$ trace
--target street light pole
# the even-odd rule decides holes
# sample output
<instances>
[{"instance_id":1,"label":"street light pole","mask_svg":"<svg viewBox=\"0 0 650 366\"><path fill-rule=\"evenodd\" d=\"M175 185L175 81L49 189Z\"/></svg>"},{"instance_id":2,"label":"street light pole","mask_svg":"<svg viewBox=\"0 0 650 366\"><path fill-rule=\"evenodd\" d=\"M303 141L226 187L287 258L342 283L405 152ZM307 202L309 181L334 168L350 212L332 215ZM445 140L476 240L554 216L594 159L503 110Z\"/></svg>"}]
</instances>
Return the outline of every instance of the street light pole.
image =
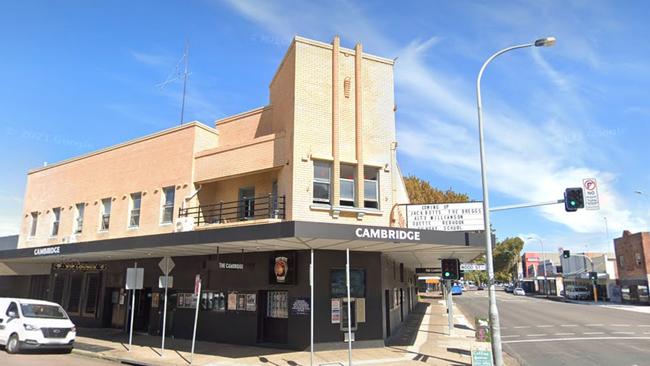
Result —
<instances>
[{"instance_id":1,"label":"street light pole","mask_svg":"<svg viewBox=\"0 0 650 366\"><path fill-rule=\"evenodd\" d=\"M495 366L503 366L503 361L501 339L498 310L496 300L492 251L491 228L490 224L489 203L487 176L487 165L485 157L484 146L483 118L482 113L482 104L480 86L483 73L489 63L498 56L512 50L534 46L552 46L555 42L555 37L547 37L549 38L539 39L532 43L517 45L506 48L495 53L486 60L479 71L476 84L477 96L478 127L479 131L479 142L481 166L481 175L483 199L483 211L485 230L484 228L486 247L486 260L488 276L489 316L492 338L492 349L494 357Z\"/></svg>"}]
</instances>

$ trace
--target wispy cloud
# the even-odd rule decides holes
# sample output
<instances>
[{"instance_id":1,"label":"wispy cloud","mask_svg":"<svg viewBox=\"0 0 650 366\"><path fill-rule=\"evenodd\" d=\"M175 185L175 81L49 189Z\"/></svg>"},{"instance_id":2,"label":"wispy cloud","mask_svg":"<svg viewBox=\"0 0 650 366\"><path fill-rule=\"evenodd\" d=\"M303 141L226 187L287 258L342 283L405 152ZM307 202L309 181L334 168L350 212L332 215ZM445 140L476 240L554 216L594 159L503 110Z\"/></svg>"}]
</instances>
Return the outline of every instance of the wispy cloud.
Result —
<instances>
[{"instance_id":1,"label":"wispy cloud","mask_svg":"<svg viewBox=\"0 0 650 366\"><path fill-rule=\"evenodd\" d=\"M625 207L623 199L615 188L616 175L595 167L589 163L602 147L591 145L582 132L574 136L569 148L567 142L568 131L582 131L576 127L597 125L589 112L586 90L575 77L556 68L534 50L530 57L551 83L527 83L534 100L524 102L529 114L512 108L509 97L492 90L484 92L489 101L486 111L487 154L491 189L518 201L543 201L560 198L565 187L581 184L582 178L595 177L600 181L601 210L568 214L559 205L538 210L545 219L571 227L575 236L581 234L593 241L602 230L602 217L607 215L611 232L627 229L637 230L648 226L648 222ZM419 166L431 166L432 172L476 187L480 182L477 141L474 81L475 74L459 74L436 68L428 59L447 41L436 35L401 45L376 27L361 10L346 2L336 3L355 16L355 22L337 18L320 21L313 18L321 10L318 5L301 5L299 18L292 16L293 8L288 4L229 1L231 5L244 16L270 32L282 37L287 37L305 28L318 35L334 31L345 37L370 42L378 53L400 56L395 68L397 102L401 103L398 124L398 138L403 156L419 161ZM483 22L497 24L502 31L496 41L507 47L512 41L512 34L528 34L527 28L535 15L550 11L544 4L531 9L523 5L510 7L510 14L478 4L473 9ZM572 49L561 56L579 64L594 68L600 67L602 58L596 51L595 39L579 39L581 33L566 26L572 22L554 22L553 26L544 27L559 31ZM524 70L508 69L504 78ZM465 61L470 57L462 53L454 56ZM476 46L470 62L475 62ZM535 75L533 70L525 69L526 73Z\"/></svg>"}]
</instances>

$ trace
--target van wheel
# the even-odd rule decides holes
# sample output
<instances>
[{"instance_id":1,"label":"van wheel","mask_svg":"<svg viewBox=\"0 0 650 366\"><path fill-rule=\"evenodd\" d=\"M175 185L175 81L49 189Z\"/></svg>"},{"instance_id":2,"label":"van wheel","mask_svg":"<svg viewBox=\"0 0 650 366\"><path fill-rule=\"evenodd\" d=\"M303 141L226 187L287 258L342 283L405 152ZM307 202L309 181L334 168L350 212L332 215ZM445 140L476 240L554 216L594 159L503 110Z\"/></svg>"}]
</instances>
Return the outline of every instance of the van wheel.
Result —
<instances>
[{"instance_id":1,"label":"van wheel","mask_svg":"<svg viewBox=\"0 0 650 366\"><path fill-rule=\"evenodd\" d=\"M11 354L15 354L19 352L20 352L20 344L19 339L17 334L12 334L9 338L7 343L6 346L6 351Z\"/></svg>"}]
</instances>

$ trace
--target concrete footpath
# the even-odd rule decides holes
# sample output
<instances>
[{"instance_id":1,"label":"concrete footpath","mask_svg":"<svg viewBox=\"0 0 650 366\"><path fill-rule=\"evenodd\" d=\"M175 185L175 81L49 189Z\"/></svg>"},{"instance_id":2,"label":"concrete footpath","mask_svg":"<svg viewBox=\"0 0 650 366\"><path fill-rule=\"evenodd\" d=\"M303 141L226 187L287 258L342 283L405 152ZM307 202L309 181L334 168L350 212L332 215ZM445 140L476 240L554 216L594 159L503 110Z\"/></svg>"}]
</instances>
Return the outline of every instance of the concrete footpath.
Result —
<instances>
[{"instance_id":1,"label":"concrete footpath","mask_svg":"<svg viewBox=\"0 0 650 366\"><path fill-rule=\"evenodd\" d=\"M471 348L475 344L473 327L456 307L454 313L455 326L451 336L448 335L447 316L443 301L439 298L423 298L397 333L387 340L385 347L355 349L353 344L352 356L354 365L423 365L471 365ZM191 360L189 352L192 343L188 340L167 339L165 352L160 351L160 337L145 335L134 335L132 350L128 350L128 335L118 331L103 329L80 329L73 352L80 355L139 365L189 365ZM192 364L210 366L242 365L305 366L310 364L310 353L303 351L290 351L264 347L244 346L207 342L197 342ZM314 354L314 365L349 365L347 348L342 350L319 351ZM512 359L507 358L507 365L518 365Z\"/></svg>"}]
</instances>

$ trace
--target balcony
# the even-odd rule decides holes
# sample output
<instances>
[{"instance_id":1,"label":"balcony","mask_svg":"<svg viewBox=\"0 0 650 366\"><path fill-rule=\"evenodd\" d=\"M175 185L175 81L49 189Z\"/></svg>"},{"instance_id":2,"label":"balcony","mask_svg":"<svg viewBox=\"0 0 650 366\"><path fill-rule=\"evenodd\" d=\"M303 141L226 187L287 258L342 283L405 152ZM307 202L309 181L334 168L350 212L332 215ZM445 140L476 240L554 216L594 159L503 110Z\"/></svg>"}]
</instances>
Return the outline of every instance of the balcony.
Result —
<instances>
[{"instance_id":1,"label":"balcony","mask_svg":"<svg viewBox=\"0 0 650 366\"><path fill-rule=\"evenodd\" d=\"M223 202L179 209L179 218L190 217L194 219L194 226L198 228L207 226L229 224L234 224L254 221L259 220L284 220L285 216L285 196L276 196L269 194L270 195L249 198L245 197L237 201Z\"/></svg>"}]
</instances>

